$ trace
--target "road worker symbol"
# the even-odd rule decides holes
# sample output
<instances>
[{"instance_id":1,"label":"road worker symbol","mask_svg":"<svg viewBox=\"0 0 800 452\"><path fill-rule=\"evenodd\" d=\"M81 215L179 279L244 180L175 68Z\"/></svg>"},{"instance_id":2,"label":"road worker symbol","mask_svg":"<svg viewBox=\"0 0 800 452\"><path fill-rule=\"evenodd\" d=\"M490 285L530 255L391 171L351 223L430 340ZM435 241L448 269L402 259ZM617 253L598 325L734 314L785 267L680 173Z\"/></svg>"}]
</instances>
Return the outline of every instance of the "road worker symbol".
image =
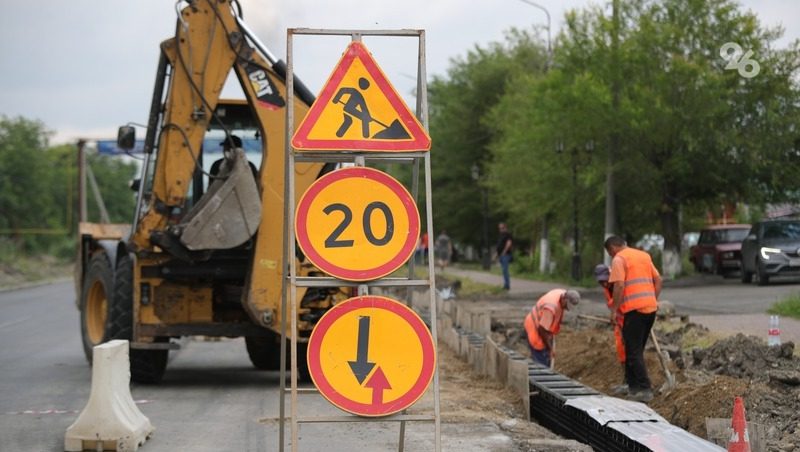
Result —
<instances>
[{"instance_id":1,"label":"road worker symbol","mask_svg":"<svg viewBox=\"0 0 800 452\"><path fill-rule=\"evenodd\" d=\"M352 41L318 97L301 123L292 139L292 146L298 150L354 150L377 151L414 151L430 149L430 138L384 75L362 43Z\"/></svg>"},{"instance_id":2,"label":"road worker symbol","mask_svg":"<svg viewBox=\"0 0 800 452\"><path fill-rule=\"evenodd\" d=\"M413 198L401 183L387 174L375 169L364 167L350 167L334 171L323 176L310 185L298 203L295 220L297 242L304 254L317 268L337 278L353 281L366 281L380 278L391 273L407 262L415 250L420 224L419 213Z\"/></svg>"},{"instance_id":3,"label":"road worker symbol","mask_svg":"<svg viewBox=\"0 0 800 452\"><path fill-rule=\"evenodd\" d=\"M332 308L320 319L312 332L308 345L308 367L312 380L322 396L341 409L357 415L374 417L394 414L411 406L423 395L431 381L435 369L436 355L432 337L427 327L416 313L403 304L385 297L371 296L362 296L343 301Z\"/></svg>"},{"instance_id":4,"label":"road worker symbol","mask_svg":"<svg viewBox=\"0 0 800 452\"><path fill-rule=\"evenodd\" d=\"M370 124L373 122L384 128L372 137L374 138L401 139L409 138L409 134L402 126L396 118L390 126L371 116L362 92L366 90L370 87L370 82L364 77L358 78L358 89L350 87L343 87L339 89L332 101L335 105L339 103L343 104L343 121L336 132L336 136L340 138L343 137L353 123L354 118L358 120L361 124L361 134L362 138L366 138L370 137ZM341 100L346 97L346 101Z\"/></svg>"}]
</instances>

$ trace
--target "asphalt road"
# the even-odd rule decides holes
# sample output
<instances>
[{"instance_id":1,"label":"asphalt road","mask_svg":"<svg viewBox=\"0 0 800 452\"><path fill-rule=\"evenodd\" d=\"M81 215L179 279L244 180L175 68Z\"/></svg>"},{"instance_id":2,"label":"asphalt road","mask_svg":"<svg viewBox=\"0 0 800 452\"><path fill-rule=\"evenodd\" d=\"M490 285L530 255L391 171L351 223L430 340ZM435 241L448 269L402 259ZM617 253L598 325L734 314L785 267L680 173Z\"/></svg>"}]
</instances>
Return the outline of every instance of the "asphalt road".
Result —
<instances>
[{"instance_id":1,"label":"asphalt road","mask_svg":"<svg viewBox=\"0 0 800 452\"><path fill-rule=\"evenodd\" d=\"M62 451L65 432L87 403L91 387L91 370L82 353L78 312L74 304L74 291L70 281L0 293L0 372L0 451ZM131 393L139 408L155 427L155 433L140 450L153 452L170 451L278 451L279 377L277 372L257 371L250 365L243 339L224 339L219 341L186 341L182 350L172 352L164 381L158 386L132 385ZM342 450L397 451L400 423L394 422L349 423L301 424L299 443L301 451L335 451ZM461 451L513 450L510 439L492 423L474 422L467 424L442 422L442 450ZM406 425L406 450L433 450L433 423L412 422ZM316 393L299 394L301 416L343 414ZM419 412L432 412L430 389L413 408ZM285 437L290 437L288 422Z\"/></svg>"},{"instance_id":2,"label":"asphalt road","mask_svg":"<svg viewBox=\"0 0 800 452\"><path fill-rule=\"evenodd\" d=\"M703 274L690 276L671 281L665 281L660 299L672 301L679 313L693 315L730 315L763 313L773 304L789 296L800 294L800 278L781 277L772 278L768 286L759 286L755 284L744 284L739 281L738 275L734 278L724 279L720 276ZM509 297L535 299L550 289L566 287L563 284L512 278ZM445 273L461 277L465 277L481 283L502 286L502 278L499 274L448 267ZM592 288L570 287L580 291L584 298L596 304L597 312L605 314L605 303L600 288L597 286Z\"/></svg>"},{"instance_id":3,"label":"asphalt road","mask_svg":"<svg viewBox=\"0 0 800 452\"><path fill-rule=\"evenodd\" d=\"M766 286L759 286L755 284L742 284L738 278L724 279L720 276L708 275L696 275L675 281L666 281L660 298L673 302L680 311L691 315L706 314L750 314L763 313L776 302L790 296L800 294L800 278L775 278Z\"/></svg>"}]
</instances>

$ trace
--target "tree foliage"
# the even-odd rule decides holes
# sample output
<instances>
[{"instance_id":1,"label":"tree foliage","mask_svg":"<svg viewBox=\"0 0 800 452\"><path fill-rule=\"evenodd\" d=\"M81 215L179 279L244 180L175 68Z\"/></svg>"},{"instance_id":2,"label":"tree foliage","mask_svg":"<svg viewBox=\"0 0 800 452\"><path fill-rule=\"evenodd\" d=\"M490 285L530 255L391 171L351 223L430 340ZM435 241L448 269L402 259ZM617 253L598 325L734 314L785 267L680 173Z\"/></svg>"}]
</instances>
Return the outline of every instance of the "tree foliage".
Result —
<instances>
[{"instance_id":1,"label":"tree foliage","mask_svg":"<svg viewBox=\"0 0 800 452\"><path fill-rule=\"evenodd\" d=\"M497 130L486 117L493 105L497 104L518 74L542 74L546 63L546 51L542 43L523 31L511 30L504 44L494 43L485 48L476 47L463 58L453 60L447 78L434 78L429 87L431 111L430 127L433 140L431 155L432 166L434 221L437 229L444 229L458 242L479 246L482 242L484 215L490 216L489 226L493 232L495 219L501 219L505 216L499 199L492 194L485 198L492 154L489 147ZM484 202L490 211L484 212Z\"/></svg>"},{"instance_id":2,"label":"tree foliage","mask_svg":"<svg viewBox=\"0 0 800 452\"><path fill-rule=\"evenodd\" d=\"M76 147L71 145L49 146L48 141L50 133L41 122L20 117L10 118L3 116L0 120L0 230L3 236L10 238L17 248L25 252L44 252L56 250L74 250L74 238L77 219L77 156ZM91 155L87 160L94 173L112 222L123 222L130 221L133 209L133 197L126 185L135 172L135 165L106 157ZM99 222L100 217L91 194L86 194L89 198L89 221Z\"/></svg>"},{"instance_id":3,"label":"tree foliage","mask_svg":"<svg viewBox=\"0 0 800 452\"><path fill-rule=\"evenodd\" d=\"M431 129L438 155L435 171L445 171L463 183L472 163L479 160L496 209L508 215L512 223L535 236L536 225L546 221L557 239L570 240L573 222L578 217L582 248L602 241L606 172L613 161L618 233L635 239L650 231L663 234L667 250L678 251L683 218L687 212L700 212L723 203L745 203L756 206L775 201L798 201L797 179L800 174L800 89L798 85L800 46L797 42L782 50L774 44L782 32L762 27L755 16L729 0L619 0L619 21L609 17L607 8L591 7L567 13L555 50L551 69L547 71L526 70L521 63L495 67L490 63L519 56L520 41L509 41L508 47L492 46L495 51L470 53L466 63L456 62L448 80L436 80L432 87ZM435 200L439 218L455 218L459 224L477 225L477 194L467 182L461 191L447 190ZM725 43L736 43L760 64L760 72L753 77L743 77L719 52ZM507 72L491 76L504 80L488 100L470 89L491 66ZM595 245L587 265L602 258L600 247ZM463 126L454 125L464 115Z\"/></svg>"}]
</instances>

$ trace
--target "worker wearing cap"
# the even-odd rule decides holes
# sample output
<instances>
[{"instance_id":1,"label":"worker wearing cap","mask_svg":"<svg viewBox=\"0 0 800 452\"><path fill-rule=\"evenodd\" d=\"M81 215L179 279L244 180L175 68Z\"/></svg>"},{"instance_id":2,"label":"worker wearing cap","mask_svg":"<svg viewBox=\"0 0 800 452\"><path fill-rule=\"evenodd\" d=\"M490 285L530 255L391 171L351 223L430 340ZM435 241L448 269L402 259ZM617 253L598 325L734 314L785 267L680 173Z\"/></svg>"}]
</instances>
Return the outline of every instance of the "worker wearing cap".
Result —
<instances>
[{"instance_id":1,"label":"worker wearing cap","mask_svg":"<svg viewBox=\"0 0 800 452\"><path fill-rule=\"evenodd\" d=\"M232 134L227 136L220 144L223 149L223 157L213 162L209 172L210 175L215 178L222 177L227 177L227 173L233 168L234 152L235 149L242 149L243 145L241 138ZM248 164L254 177L258 182L258 170L252 162L248 161ZM221 175L220 172L222 169L222 163L227 160L230 162L226 165L226 173Z\"/></svg>"},{"instance_id":2,"label":"worker wearing cap","mask_svg":"<svg viewBox=\"0 0 800 452\"><path fill-rule=\"evenodd\" d=\"M564 310L569 310L571 306L577 305L580 300L580 295L575 290L553 289L542 296L523 320L533 360L545 366L550 366L551 360L554 355L554 337L560 330Z\"/></svg>"},{"instance_id":3,"label":"worker wearing cap","mask_svg":"<svg viewBox=\"0 0 800 452\"><path fill-rule=\"evenodd\" d=\"M232 153L233 149L242 148L242 141L237 135L227 135L224 141L220 142L220 145L223 149L223 157L213 162L209 172L212 176L217 176L220 172L222 163L227 159L232 161L234 157ZM230 168L232 164L228 163L228 168Z\"/></svg>"},{"instance_id":4,"label":"worker wearing cap","mask_svg":"<svg viewBox=\"0 0 800 452\"><path fill-rule=\"evenodd\" d=\"M594 270L595 279L602 288L609 310L611 310L611 321L614 328L614 332L617 357L623 368L623 376L625 373L625 351L622 333L624 321L624 317L621 312L612 310L614 306L613 297L613 285L608 282L610 275L610 269L605 264L598 264ZM624 395L628 393L628 386L624 376L622 385L616 385L611 388L611 393L615 395Z\"/></svg>"},{"instance_id":5,"label":"worker wearing cap","mask_svg":"<svg viewBox=\"0 0 800 452\"><path fill-rule=\"evenodd\" d=\"M621 312L624 318L622 333L626 357L626 380L629 386L629 398L633 400L647 402L653 399L653 393L644 358L644 348L654 322L657 309L657 300L662 288L662 281L660 275L656 269L649 254L643 251L627 247L626 241L618 236L611 236L604 242L604 247L612 258L611 270L608 282L613 285L613 316L618 317Z\"/></svg>"}]
</instances>

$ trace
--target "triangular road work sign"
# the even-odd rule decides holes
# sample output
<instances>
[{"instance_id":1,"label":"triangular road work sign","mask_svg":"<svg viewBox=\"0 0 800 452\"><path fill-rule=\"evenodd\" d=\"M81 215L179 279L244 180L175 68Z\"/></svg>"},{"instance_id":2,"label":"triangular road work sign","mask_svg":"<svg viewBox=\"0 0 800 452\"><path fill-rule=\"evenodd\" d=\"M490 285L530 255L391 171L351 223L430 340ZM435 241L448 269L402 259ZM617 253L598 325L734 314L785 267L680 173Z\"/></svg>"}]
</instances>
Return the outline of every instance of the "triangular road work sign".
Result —
<instances>
[{"instance_id":1,"label":"triangular road work sign","mask_svg":"<svg viewBox=\"0 0 800 452\"><path fill-rule=\"evenodd\" d=\"M394 152L430 150L431 141L425 130L400 97L365 47L362 42L352 41L348 47L320 93L292 138L292 146L298 150L332 150Z\"/></svg>"}]
</instances>

